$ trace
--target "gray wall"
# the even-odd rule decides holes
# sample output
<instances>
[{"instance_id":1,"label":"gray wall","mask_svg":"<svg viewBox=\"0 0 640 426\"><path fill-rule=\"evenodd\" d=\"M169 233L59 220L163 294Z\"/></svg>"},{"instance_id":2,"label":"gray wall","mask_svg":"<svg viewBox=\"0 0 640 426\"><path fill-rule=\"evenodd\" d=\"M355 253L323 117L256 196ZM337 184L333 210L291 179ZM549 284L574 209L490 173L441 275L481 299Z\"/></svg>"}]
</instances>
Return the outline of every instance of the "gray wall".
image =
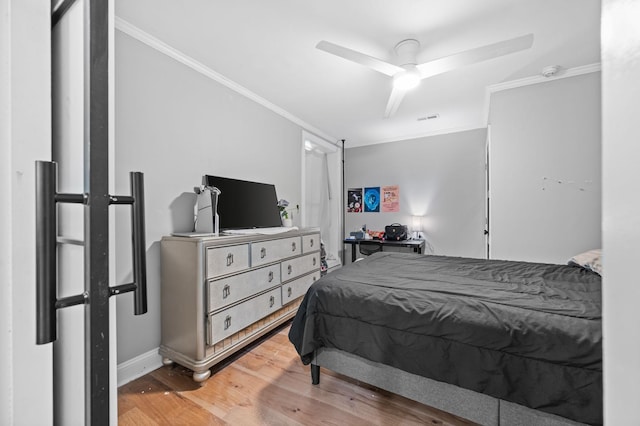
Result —
<instances>
[{"instance_id":1,"label":"gray wall","mask_svg":"<svg viewBox=\"0 0 640 426\"><path fill-rule=\"evenodd\" d=\"M400 188L400 213L345 213L345 227L346 235L366 224L368 229L383 231L385 226L395 222L411 226L411 215L422 215L422 229L435 254L483 258L487 255L483 232L485 219L485 154L486 128L468 131L349 149L345 149L345 188L360 187L371 187L397 184ZM350 262L350 256L346 256L346 263Z\"/></svg>"},{"instance_id":2,"label":"gray wall","mask_svg":"<svg viewBox=\"0 0 640 426\"><path fill-rule=\"evenodd\" d=\"M574 255L587 250L601 247L601 124L600 73L596 72L498 92L491 95L490 118L490 242L492 258L564 263Z\"/></svg>"},{"instance_id":3,"label":"gray wall","mask_svg":"<svg viewBox=\"0 0 640 426\"><path fill-rule=\"evenodd\" d=\"M128 171L142 171L145 179L147 260L149 309L147 315L133 316L132 295L119 296L117 306L118 364L159 347L160 341L160 258L159 242L162 236L178 231L190 231L193 223L194 186L199 185L203 174L214 174L275 184L279 198L285 198L294 205L300 203L301 185L301 128L267 109L120 32L116 32L116 194L129 194ZM118 283L131 282L130 218L128 208L117 208L116 269Z\"/></svg>"}]
</instances>

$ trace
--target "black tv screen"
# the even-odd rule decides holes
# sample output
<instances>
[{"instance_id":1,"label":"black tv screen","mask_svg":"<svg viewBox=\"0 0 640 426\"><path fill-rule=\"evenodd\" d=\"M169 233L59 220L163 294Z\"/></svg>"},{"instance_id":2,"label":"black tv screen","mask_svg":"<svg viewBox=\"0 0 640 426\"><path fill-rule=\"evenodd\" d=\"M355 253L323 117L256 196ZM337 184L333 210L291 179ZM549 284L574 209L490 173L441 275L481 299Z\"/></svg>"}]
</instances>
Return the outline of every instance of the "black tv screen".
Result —
<instances>
[{"instance_id":1,"label":"black tv screen","mask_svg":"<svg viewBox=\"0 0 640 426\"><path fill-rule=\"evenodd\" d=\"M222 230L278 227L282 226L275 186L271 184L260 183L209 175L205 175L203 181L204 185L216 187L222 192L219 196L217 209L219 218L219 229Z\"/></svg>"}]
</instances>

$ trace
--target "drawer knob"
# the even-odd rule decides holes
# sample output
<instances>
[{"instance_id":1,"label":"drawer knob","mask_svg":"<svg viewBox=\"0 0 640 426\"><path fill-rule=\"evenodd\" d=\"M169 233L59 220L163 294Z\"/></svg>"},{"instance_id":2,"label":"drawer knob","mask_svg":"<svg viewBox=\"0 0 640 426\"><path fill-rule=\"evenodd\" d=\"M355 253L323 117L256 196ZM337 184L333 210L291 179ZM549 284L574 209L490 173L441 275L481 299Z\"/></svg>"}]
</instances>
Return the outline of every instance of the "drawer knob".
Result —
<instances>
[{"instance_id":1,"label":"drawer knob","mask_svg":"<svg viewBox=\"0 0 640 426\"><path fill-rule=\"evenodd\" d=\"M290 296L291 298L292 292L292 288L290 287L288 287L287 293L289 298Z\"/></svg>"},{"instance_id":2,"label":"drawer knob","mask_svg":"<svg viewBox=\"0 0 640 426\"><path fill-rule=\"evenodd\" d=\"M229 315L227 315L224 321L224 329L227 330L231 325L231 316Z\"/></svg>"},{"instance_id":3,"label":"drawer knob","mask_svg":"<svg viewBox=\"0 0 640 426\"><path fill-rule=\"evenodd\" d=\"M274 276L273 271L269 271L268 276L268 282L272 282L274 278Z\"/></svg>"},{"instance_id":4,"label":"drawer knob","mask_svg":"<svg viewBox=\"0 0 640 426\"><path fill-rule=\"evenodd\" d=\"M234 263L234 258L232 253L230 253L227 255L226 262L227 266L229 266Z\"/></svg>"},{"instance_id":5,"label":"drawer knob","mask_svg":"<svg viewBox=\"0 0 640 426\"><path fill-rule=\"evenodd\" d=\"M317 262L317 260L314 256L313 261L313 266L315 266Z\"/></svg>"},{"instance_id":6,"label":"drawer knob","mask_svg":"<svg viewBox=\"0 0 640 426\"><path fill-rule=\"evenodd\" d=\"M314 245L314 239L312 239L314 238L310 239L310 247L313 247Z\"/></svg>"},{"instance_id":7,"label":"drawer knob","mask_svg":"<svg viewBox=\"0 0 640 426\"><path fill-rule=\"evenodd\" d=\"M317 276L313 276L313 282L315 282L317 278L315 277Z\"/></svg>"},{"instance_id":8,"label":"drawer knob","mask_svg":"<svg viewBox=\"0 0 640 426\"><path fill-rule=\"evenodd\" d=\"M274 296L270 296L270 305L268 306L273 307L275 303L275 298Z\"/></svg>"},{"instance_id":9,"label":"drawer knob","mask_svg":"<svg viewBox=\"0 0 640 426\"><path fill-rule=\"evenodd\" d=\"M230 287L229 285L225 285L223 288L223 299L228 297L230 294Z\"/></svg>"},{"instance_id":10,"label":"drawer knob","mask_svg":"<svg viewBox=\"0 0 640 426\"><path fill-rule=\"evenodd\" d=\"M289 264L287 268L288 274L289 275L291 275L292 271L292 266Z\"/></svg>"},{"instance_id":11,"label":"drawer knob","mask_svg":"<svg viewBox=\"0 0 640 426\"><path fill-rule=\"evenodd\" d=\"M294 242L292 242L292 251L296 251L296 243Z\"/></svg>"},{"instance_id":12,"label":"drawer knob","mask_svg":"<svg viewBox=\"0 0 640 426\"><path fill-rule=\"evenodd\" d=\"M262 259L266 257L266 248L262 247L260 251L260 256Z\"/></svg>"}]
</instances>

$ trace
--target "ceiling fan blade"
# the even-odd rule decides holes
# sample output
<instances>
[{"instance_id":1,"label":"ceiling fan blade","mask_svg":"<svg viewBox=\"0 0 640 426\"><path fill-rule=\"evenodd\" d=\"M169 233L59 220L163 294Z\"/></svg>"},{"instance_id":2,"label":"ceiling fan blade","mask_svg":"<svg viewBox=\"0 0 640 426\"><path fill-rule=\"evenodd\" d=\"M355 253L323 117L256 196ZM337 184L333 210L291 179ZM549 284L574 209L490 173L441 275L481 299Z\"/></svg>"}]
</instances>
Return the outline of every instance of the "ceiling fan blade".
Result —
<instances>
[{"instance_id":1,"label":"ceiling fan blade","mask_svg":"<svg viewBox=\"0 0 640 426\"><path fill-rule=\"evenodd\" d=\"M384 118L389 118L395 114L399 106L403 99L406 92L405 90L401 90L396 88L393 88L388 101L385 112Z\"/></svg>"},{"instance_id":2,"label":"ceiling fan blade","mask_svg":"<svg viewBox=\"0 0 640 426\"><path fill-rule=\"evenodd\" d=\"M530 48L534 38L533 33L523 36L491 44L461 52L453 55L441 58L418 65L417 68L421 75L422 79L444 73L451 70L516 52Z\"/></svg>"},{"instance_id":3,"label":"ceiling fan blade","mask_svg":"<svg viewBox=\"0 0 640 426\"><path fill-rule=\"evenodd\" d=\"M397 66L354 50L322 40L316 46L316 48L354 62L361 64L386 75L391 76L400 71L403 71L403 68Z\"/></svg>"}]
</instances>

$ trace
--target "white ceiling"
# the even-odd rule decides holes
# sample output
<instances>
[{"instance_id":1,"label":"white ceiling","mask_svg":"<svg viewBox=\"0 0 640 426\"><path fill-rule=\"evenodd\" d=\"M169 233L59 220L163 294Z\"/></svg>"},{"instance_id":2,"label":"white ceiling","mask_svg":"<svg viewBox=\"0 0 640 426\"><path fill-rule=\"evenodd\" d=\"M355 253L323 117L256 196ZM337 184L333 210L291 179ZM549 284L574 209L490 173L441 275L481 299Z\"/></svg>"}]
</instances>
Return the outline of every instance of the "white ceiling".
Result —
<instances>
[{"instance_id":1,"label":"white ceiling","mask_svg":"<svg viewBox=\"0 0 640 426\"><path fill-rule=\"evenodd\" d=\"M565 69L600 63L600 0L268 0L116 0L116 15L299 119L333 140L346 139L346 146L350 147L486 126L486 88L491 85L538 75L546 65L560 65ZM470 66L424 80L417 89L406 95L395 116L387 119L383 117L391 86L391 78L360 65L316 49L315 45L321 40L326 40L394 63L393 48L401 39L416 38L423 48L417 59L418 63L533 32L535 38L531 49ZM440 114L436 120L417 120L432 113Z\"/></svg>"}]
</instances>

